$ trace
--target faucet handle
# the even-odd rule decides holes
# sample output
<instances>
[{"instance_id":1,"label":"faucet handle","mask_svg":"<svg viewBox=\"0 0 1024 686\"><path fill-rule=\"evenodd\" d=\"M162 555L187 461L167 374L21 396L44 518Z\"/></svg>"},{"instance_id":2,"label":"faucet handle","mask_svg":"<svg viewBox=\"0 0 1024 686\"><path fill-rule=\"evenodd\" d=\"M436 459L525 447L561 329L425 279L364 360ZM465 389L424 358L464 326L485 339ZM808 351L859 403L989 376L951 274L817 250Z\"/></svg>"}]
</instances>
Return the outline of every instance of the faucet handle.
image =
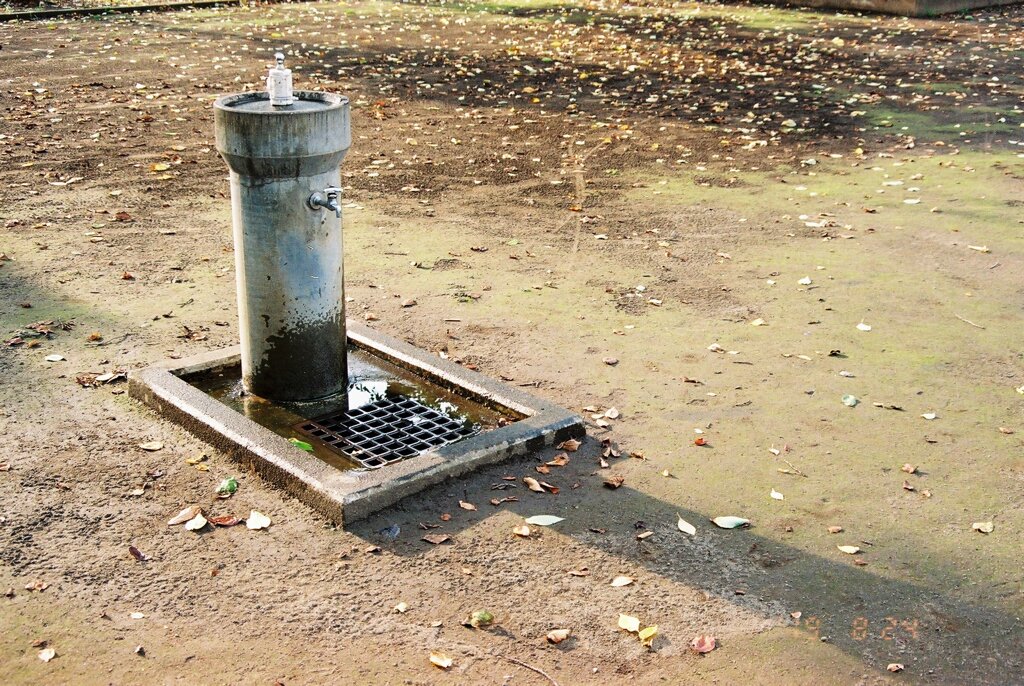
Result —
<instances>
[{"instance_id":1,"label":"faucet handle","mask_svg":"<svg viewBox=\"0 0 1024 686\"><path fill-rule=\"evenodd\" d=\"M341 216L340 194L342 189L338 187L328 187L321 191L312 193L307 200L308 206L312 209L327 209L333 211L340 220Z\"/></svg>"}]
</instances>

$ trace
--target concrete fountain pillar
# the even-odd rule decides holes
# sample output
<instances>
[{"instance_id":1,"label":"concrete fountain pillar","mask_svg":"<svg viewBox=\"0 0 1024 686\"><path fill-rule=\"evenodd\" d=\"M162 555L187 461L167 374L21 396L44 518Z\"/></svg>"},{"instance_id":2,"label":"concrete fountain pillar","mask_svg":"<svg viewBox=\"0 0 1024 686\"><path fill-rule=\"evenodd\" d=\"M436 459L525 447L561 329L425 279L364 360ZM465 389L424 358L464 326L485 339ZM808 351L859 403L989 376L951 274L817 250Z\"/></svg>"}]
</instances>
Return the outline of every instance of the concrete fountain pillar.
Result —
<instances>
[{"instance_id":1,"label":"concrete fountain pillar","mask_svg":"<svg viewBox=\"0 0 1024 686\"><path fill-rule=\"evenodd\" d=\"M269 72L267 91L226 95L215 101L216 148L229 165L240 329L243 385L247 392L275 401L313 401L344 392L347 386L347 345L343 272L343 252L339 166L351 144L349 100L337 94L309 91L292 91L290 71L284 68L283 55L277 53L277 66Z\"/></svg>"}]
</instances>

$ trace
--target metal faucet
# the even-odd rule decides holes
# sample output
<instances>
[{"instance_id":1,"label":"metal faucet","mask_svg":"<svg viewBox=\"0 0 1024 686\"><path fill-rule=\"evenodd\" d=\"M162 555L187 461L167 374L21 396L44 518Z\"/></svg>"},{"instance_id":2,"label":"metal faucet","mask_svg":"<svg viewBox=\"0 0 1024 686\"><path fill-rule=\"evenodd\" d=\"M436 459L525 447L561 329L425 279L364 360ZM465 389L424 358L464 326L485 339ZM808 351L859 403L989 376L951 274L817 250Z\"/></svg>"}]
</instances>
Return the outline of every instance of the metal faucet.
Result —
<instances>
[{"instance_id":1,"label":"metal faucet","mask_svg":"<svg viewBox=\"0 0 1024 686\"><path fill-rule=\"evenodd\" d=\"M329 187L320 192L313 192L308 198L307 203L311 209L326 209L334 212L337 218L341 219L341 210L340 199L341 188L335 187Z\"/></svg>"}]
</instances>

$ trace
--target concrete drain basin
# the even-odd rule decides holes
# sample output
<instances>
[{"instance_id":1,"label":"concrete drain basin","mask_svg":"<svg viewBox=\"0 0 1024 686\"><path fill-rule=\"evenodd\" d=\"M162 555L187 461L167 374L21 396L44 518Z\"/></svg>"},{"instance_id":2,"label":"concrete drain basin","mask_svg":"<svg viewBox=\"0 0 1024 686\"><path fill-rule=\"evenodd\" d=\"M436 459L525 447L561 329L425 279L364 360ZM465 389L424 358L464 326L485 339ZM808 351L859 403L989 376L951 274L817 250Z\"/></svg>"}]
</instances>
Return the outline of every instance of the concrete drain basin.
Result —
<instances>
[{"instance_id":1,"label":"concrete drain basin","mask_svg":"<svg viewBox=\"0 0 1024 686\"><path fill-rule=\"evenodd\" d=\"M444 479L584 433L581 419L568 411L345 319L341 177L339 168L351 144L349 100L340 94L292 89L292 72L284 66L284 53L278 53L266 79L267 91L225 95L214 101L215 146L229 168L240 339L239 347L148 368L130 377L129 393L341 525L367 516Z\"/></svg>"},{"instance_id":2,"label":"concrete drain basin","mask_svg":"<svg viewBox=\"0 0 1024 686\"><path fill-rule=\"evenodd\" d=\"M315 402L273 402L241 390L241 351L237 347L153 366L130 376L129 394L228 455L269 482L280 487L340 525L361 519L425 488L477 468L521 455L584 433L581 417L529 394L439 358L358 323L347 322L348 393ZM305 442L313 451L304 450L288 439Z\"/></svg>"}]
</instances>

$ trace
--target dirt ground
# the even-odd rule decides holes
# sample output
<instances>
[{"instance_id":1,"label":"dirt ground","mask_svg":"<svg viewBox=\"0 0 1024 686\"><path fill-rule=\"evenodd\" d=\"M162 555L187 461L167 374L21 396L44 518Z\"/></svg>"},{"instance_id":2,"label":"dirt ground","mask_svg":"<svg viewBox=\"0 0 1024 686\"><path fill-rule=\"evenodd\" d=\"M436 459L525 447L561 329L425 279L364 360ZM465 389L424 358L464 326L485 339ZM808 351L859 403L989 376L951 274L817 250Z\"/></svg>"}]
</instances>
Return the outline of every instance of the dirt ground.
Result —
<instances>
[{"instance_id":1,"label":"dirt ground","mask_svg":"<svg viewBox=\"0 0 1024 686\"><path fill-rule=\"evenodd\" d=\"M315 3L0 25L0 254L0 591L0 674L4 683L89 684L656 684L1013 684L1024 674L1022 539L1024 520L1024 88L1024 9L1019 7L925 20L713 3L512 1L485 3ZM211 101L220 94L255 88L277 48L285 49L298 86L339 91L352 99L353 146L344 164L346 269L350 316L583 413L590 435L569 462L543 478L561 488L557 495L531 493L520 481L558 451L550 450L434 488L343 531L127 398L124 383L94 377L234 344L237 338L226 167L213 149ZM238 527L193 533L165 522L192 502L215 514L268 513L274 524L263 532ZM659 629L650 649L616 625L621 612ZM511 530L532 514L556 514L566 521L518 539ZM466 628L461 620L481 608L497 617L491 629ZM242 486L230 500L214 500L216 484L234 474ZM751 527L725 531L708 520L728 514L750 519ZM700 634L717 637L717 649L701 656L689 647ZM432 650L454 659L446 672L428 662ZM622 453L599 467L604 438ZM560 627L572 638L554 646L544 636ZM452 536L437 547L420 539L428 531ZM618 490L602 486L609 473L625 477ZM679 517L697 527L692 538L676 528Z\"/></svg>"}]
</instances>

